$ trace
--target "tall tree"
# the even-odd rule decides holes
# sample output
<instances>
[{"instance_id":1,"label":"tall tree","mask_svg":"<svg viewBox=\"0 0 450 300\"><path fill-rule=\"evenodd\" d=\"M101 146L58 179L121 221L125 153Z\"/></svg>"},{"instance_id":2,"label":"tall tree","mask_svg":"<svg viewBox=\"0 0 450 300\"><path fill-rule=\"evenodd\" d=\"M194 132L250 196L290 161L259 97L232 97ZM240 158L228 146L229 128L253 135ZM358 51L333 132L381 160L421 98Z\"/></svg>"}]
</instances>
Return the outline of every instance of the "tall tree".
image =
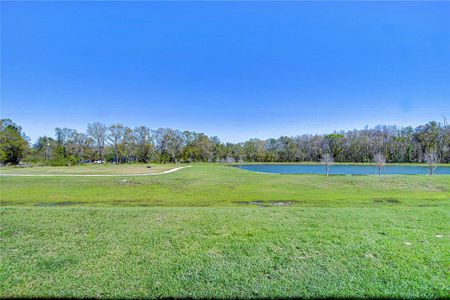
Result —
<instances>
[{"instance_id":1,"label":"tall tree","mask_svg":"<svg viewBox=\"0 0 450 300\"><path fill-rule=\"evenodd\" d=\"M118 123L110 126L109 129L108 140L111 144L114 150L114 157L115 163L119 163L121 162L120 153L120 145L124 143L126 129L122 124Z\"/></svg>"},{"instance_id":2,"label":"tall tree","mask_svg":"<svg viewBox=\"0 0 450 300\"><path fill-rule=\"evenodd\" d=\"M108 127L105 125L99 122L95 122L93 123L89 123L88 125L87 134L93 139L95 147L97 148L98 153L101 159L105 158L104 157L104 152L105 144L107 140L108 136Z\"/></svg>"},{"instance_id":3,"label":"tall tree","mask_svg":"<svg viewBox=\"0 0 450 300\"><path fill-rule=\"evenodd\" d=\"M76 132L75 130L67 128L56 128L55 131L56 139L58 144L62 149L62 155L65 157L67 157L67 145L71 136Z\"/></svg>"},{"instance_id":4,"label":"tall tree","mask_svg":"<svg viewBox=\"0 0 450 300\"><path fill-rule=\"evenodd\" d=\"M79 133L75 130L73 130L70 135L67 144L67 152L70 158L74 157L75 162L79 162L81 160L86 158L90 158L91 151L92 145L92 139L83 133Z\"/></svg>"},{"instance_id":5,"label":"tall tree","mask_svg":"<svg viewBox=\"0 0 450 300\"><path fill-rule=\"evenodd\" d=\"M133 129L133 138L135 145L135 154L139 162L147 162L150 158L151 152L153 147L151 134L149 128L145 126L140 126Z\"/></svg>"},{"instance_id":6,"label":"tall tree","mask_svg":"<svg viewBox=\"0 0 450 300\"><path fill-rule=\"evenodd\" d=\"M184 145L184 141L182 133L177 130L175 130L169 129L166 133L164 137L165 141L166 139L167 151L168 153L172 159L173 162L177 163L178 161L178 157L182 150Z\"/></svg>"},{"instance_id":7,"label":"tall tree","mask_svg":"<svg viewBox=\"0 0 450 300\"><path fill-rule=\"evenodd\" d=\"M37 157L44 161L47 166L51 161L51 164L61 164L60 156L57 150L59 145L57 141L54 139L50 137L46 136L42 136L37 139L37 140L33 147L34 152Z\"/></svg>"},{"instance_id":8,"label":"tall tree","mask_svg":"<svg viewBox=\"0 0 450 300\"><path fill-rule=\"evenodd\" d=\"M168 128L160 128L152 132L155 140L156 148L160 156L160 161L165 162L169 161L178 162L178 157L181 153L185 144L185 135L179 131Z\"/></svg>"},{"instance_id":9,"label":"tall tree","mask_svg":"<svg viewBox=\"0 0 450 300\"><path fill-rule=\"evenodd\" d=\"M29 147L27 139L24 133L22 133L22 128L16 124L10 119L0 119L0 162L5 163L18 164L25 155Z\"/></svg>"}]
</instances>

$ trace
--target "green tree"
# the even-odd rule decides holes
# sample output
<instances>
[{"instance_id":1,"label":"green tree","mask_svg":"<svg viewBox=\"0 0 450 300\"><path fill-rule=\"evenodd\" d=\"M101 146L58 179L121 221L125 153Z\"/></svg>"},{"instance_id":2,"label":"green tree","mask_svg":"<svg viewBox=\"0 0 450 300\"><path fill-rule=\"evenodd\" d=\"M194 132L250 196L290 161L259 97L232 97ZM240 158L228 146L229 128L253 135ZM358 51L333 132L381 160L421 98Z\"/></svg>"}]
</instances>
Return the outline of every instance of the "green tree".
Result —
<instances>
[{"instance_id":1,"label":"green tree","mask_svg":"<svg viewBox=\"0 0 450 300\"><path fill-rule=\"evenodd\" d=\"M0 162L5 163L18 164L25 155L29 148L28 142L25 135L22 132L22 128L16 124L10 119L2 119L0 122Z\"/></svg>"}]
</instances>

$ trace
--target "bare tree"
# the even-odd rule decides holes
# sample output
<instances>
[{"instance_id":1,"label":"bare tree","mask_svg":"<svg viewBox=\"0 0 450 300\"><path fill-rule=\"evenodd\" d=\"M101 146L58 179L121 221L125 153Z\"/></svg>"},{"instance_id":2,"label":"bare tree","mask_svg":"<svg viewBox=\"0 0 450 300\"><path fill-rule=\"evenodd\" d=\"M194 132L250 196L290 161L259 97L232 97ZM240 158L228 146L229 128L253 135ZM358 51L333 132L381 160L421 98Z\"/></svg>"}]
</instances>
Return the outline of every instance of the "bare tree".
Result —
<instances>
[{"instance_id":1,"label":"bare tree","mask_svg":"<svg viewBox=\"0 0 450 300\"><path fill-rule=\"evenodd\" d=\"M111 144L113 146L115 158L115 163L117 164L121 162L120 155L120 148L119 150L120 145L124 142L126 129L122 124L118 123L114 124L109 127L109 136L108 140Z\"/></svg>"},{"instance_id":2,"label":"bare tree","mask_svg":"<svg viewBox=\"0 0 450 300\"><path fill-rule=\"evenodd\" d=\"M155 139L156 147L160 155L168 154L172 161L176 163L178 162L178 156L182 151L185 144L184 141L185 136L180 131L167 128L160 128L155 130L153 134Z\"/></svg>"},{"instance_id":3,"label":"bare tree","mask_svg":"<svg viewBox=\"0 0 450 300\"><path fill-rule=\"evenodd\" d=\"M149 160L152 148L152 139L151 135L150 130L148 127L144 126L138 126L140 127L136 127L133 131L133 138L135 145L135 154L137 158L138 161L142 162L146 162Z\"/></svg>"},{"instance_id":4,"label":"bare tree","mask_svg":"<svg viewBox=\"0 0 450 300\"><path fill-rule=\"evenodd\" d=\"M428 165L429 171L429 175L432 175L434 170L437 168L440 161L438 155L435 151L433 151L425 153L424 158L425 163Z\"/></svg>"},{"instance_id":5,"label":"bare tree","mask_svg":"<svg viewBox=\"0 0 450 300\"><path fill-rule=\"evenodd\" d=\"M88 126L87 133L90 137L91 136L98 151L100 156L100 159L103 159L103 153L105 145L108 135L108 127L105 125L99 122L94 122L96 123L89 123Z\"/></svg>"},{"instance_id":6,"label":"bare tree","mask_svg":"<svg viewBox=\"0 0 450 300\"><path fill-rule=\"evenodd\" d=\"M326 176L330 175L329 174L329 171L331 167L334 163L334 160L332 155L327 153L325 154L324 154L321 160L321 163L325 166L326 170Z\"/></svg>"},{"instance_id":7,"label":"bare tree","mask_svg":"<svg viewBox=\"0 0 450 300\"><path fill-rule=\"evenodd\" d=\"M80 160L82 160L91 147L92 140L87 135L83 133L78 133L75 129L71 134L68 141L67 152L68 150L69 155L73 156Z\"/></svg>"},{"instance_id":8,"label":"bare tree","mask_svg":"<svg viewBox=\"0 0 450 300\"><path fill-rule=\"evenodd\" d=\"M374 161L378 170L378 174L380 177L381 173L381 172L385 165L386 161L386 159L384 155L380 153L376 153L374 156Z\"/></svg>"}]
</instances>

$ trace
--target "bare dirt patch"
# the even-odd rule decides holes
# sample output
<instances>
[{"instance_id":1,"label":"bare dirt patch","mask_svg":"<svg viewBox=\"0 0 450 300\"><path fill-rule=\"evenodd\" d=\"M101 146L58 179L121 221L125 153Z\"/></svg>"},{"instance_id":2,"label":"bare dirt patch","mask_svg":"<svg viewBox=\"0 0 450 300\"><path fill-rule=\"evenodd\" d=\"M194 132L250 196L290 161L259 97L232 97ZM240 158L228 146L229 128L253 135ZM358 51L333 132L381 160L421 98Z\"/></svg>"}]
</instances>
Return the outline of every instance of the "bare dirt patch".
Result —
<instances>
[{"instance_id":1,"label":"bare dirt patch","mask_svg":"<svg viewBox=\"0 0 450 300\"><path fill-rule=\"evenodd\" d=\"M118 179L118 184L121 185L139 185L140 183L134 181L129 179L120 179L119 181Z\"/></svg>"},{"instance_id":2,"label":"bare dirt patch","mask_svg":"<svg viewBox=\"0 0 450 300\"><path fill-rule=\"evenodd\" d=\"M270 202L271 205L276 206L289 206L295 203L295 201L278 201L276 202Z\"/></svg>"}]
</instances>

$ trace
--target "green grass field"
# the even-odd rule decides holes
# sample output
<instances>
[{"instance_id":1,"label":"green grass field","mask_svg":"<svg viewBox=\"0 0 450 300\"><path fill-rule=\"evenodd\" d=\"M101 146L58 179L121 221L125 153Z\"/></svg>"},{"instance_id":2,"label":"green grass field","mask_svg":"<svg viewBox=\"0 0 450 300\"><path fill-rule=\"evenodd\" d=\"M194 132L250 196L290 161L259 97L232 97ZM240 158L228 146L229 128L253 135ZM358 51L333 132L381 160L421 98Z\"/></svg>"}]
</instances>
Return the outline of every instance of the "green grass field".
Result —
<instances>
[{"instance_id":1,"label":"green grass field","mask_svg":"<svg viewBox=\"0 0 450 300\"><path fill-rule=\"evenodd\" d=\"M450 238L450 176L342 176L258 174L226 166L204 164L182 169L173 173L154 176L126 177L0 177L1 189L1 244L0 293L1 297L220 297L427 297L449 297ZM49 169L46 174L58 174L59 170Z\"/></svg>"},{"instance_id":2,"label":"green grass field","mask_svg":"<svg viewBox=\"0 0 450 300\"><path fill-rule=\"evenodd\" d=\"M175 164L152 164L150 169L146 167L150 165L138 164L124 164L120 165L110 164L104 165L83 165L67 167L68 166L54 167L43 166L23 167L16 167L10 166L1 168L0 173L5 174L10 174L49 175L89 175L96 175L109 174L118 175L123 174L127 175L132 174L143 174L156 173L168 170L177 167Z\"/></svg>"}]
</instances>

